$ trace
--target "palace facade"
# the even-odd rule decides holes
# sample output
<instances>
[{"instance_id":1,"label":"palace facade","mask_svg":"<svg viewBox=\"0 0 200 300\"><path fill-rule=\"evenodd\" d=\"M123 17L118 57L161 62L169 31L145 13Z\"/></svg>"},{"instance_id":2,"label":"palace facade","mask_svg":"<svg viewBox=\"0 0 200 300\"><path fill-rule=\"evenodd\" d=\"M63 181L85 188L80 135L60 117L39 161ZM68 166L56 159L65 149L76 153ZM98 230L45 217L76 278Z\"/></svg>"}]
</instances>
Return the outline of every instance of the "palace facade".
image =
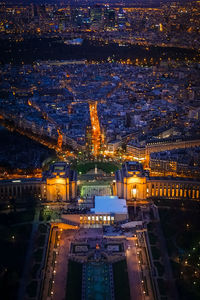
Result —
<instances>
[{"instance_id":1,"label":"palace facade","mask_svg":"<svg viewBox=\"0 0 200 300\"><path fill-rule=\"evenodd\" d=\"M118 197L125 199L128 201L135 200L144 200L152 198L181 199L193 199L200 200L200 181L195 179L176 177L150 177L148 173L144 171L142 165L137 162L127 162L122 165L122 169L117 171L115 175L116 179L115 186L115 192Z\"/></svg>"},{"instance_id":2,"label":"palace facade","mask_svg":"<svg viewBox=\"0 0 200 300\"><path fill-rule=\"evenodd\" d=\"M69 165L64 162L56 162L50 166L49 170L43 173L43 177L41 178L22 179L8 180L4 180L0 181L0 198L3 202L12 198L16 199L21 199L25 197L31 197L29 196L39 197L43 200L49 202L68 202L72 201L76 198L77 194L77 176L76 171L70 169Z\"/></svg>"}]
</instances>

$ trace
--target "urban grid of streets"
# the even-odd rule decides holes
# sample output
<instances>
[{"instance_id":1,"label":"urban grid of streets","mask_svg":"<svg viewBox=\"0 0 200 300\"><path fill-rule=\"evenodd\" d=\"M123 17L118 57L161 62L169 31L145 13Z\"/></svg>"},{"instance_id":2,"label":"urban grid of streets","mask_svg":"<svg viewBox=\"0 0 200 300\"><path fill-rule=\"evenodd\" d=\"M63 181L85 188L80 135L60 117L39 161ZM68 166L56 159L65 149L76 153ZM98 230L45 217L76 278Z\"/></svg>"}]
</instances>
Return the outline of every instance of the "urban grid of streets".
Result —
<instances>
[{"instance_id":1,"label":"urban grid of streets","mask_svg":"<svg viewBox=\"0 0 200 300\"><path fill-rule=\"evenodd\" d=\"M28 65L14 67L6 65L1 67L2 91L6 94L8 89L12 92L6 98L2 98L0 105L1 118L11 120L14 124L14 128L27 135L57 150L65 159L77 157L75 153L66 150L62 151L68 145L82 153L85 157L96 156L112 157L112 159L134 159L128 151L124 155L115 151L123 145L137 145L139 141L145 142L157 140L162 138L162 132L168 131L166 138L178 137L179 138L192 137L200 131L198 119L197 101L200 91L198 87L199 82L198 71L194 62L184 62L168 61L155 66L135 66L128 63L99 63L89 64L85 61L77 61L73 62L41 62L32 66ZM57 140L57 146L51 142Z\"/></svg>"}]
</instances>

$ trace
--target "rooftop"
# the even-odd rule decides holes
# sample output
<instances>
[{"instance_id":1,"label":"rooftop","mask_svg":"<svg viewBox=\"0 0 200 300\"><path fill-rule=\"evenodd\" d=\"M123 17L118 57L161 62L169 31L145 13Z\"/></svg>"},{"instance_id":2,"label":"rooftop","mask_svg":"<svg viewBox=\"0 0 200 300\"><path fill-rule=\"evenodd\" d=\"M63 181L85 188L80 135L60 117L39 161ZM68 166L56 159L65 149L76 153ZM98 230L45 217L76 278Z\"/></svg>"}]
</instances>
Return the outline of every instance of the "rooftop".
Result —
<instances>
[{"instance_id":1,"label":"rooftop","mask_svg":"<svg viewBox=\"0 0 200 300\"><path fill-rule=\"evenodd\" d=\"M99 213L106 214L112 214L110 213L117 214L127 214L127 210L126 201L125 199L120 199L116 196L95 196L95 209L94 207L91 211L95 213L96 214L101 214Z\"/></svg>"}]
</instances>

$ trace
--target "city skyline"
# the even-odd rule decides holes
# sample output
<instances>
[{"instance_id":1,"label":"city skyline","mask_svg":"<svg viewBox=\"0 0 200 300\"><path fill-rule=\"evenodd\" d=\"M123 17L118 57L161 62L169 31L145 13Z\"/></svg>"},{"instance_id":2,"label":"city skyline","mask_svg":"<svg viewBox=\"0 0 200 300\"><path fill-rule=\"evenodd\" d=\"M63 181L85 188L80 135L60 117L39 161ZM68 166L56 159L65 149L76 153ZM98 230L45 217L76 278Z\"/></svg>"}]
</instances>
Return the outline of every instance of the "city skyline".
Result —
<instances>
[{"instance_id":1,"label":"city skyline","mask_svg":"<svg viewBox=\"0 0 200 300\"><path fill-rule=\"evenodd\" d=\"M66 1L58 1L8 1L0 4L0 209L0 296L4 300L200 300L200 291L200 136L200 1L159 1L155 0L133 1Z\"/></svg>"},{"instance_id":2,"label":"city skyline","mask_svg":"<svg viewBox=\"0 0 200 300\"><path fill-rule=\"evenodd\" d=\"M17 4L27 4L27 5L32 3L39 4L43 4L47 3L52 4L66 4L75 2L77 6L78 5L82 3L85 3L85 0L81 0L77 1L73 0L21 0L20 2L15 0L8 0L7 3L8 4L12 3ZM136 5L142 4L140 5L147 4L151 5L154 4L175 2L172 0L166 0L162 1L158 0L138 0L131 3L134 4L138 4ZM120 0L116 2L117 1L111 0L106 2L102 0L103 1L94 1L92 0L88 2L92 4L99 3L109 3L113 4L115 3L119 3L121 2L123 6L125 2L126 3L130 3L130 1L128 0L124 1L120 1ZM195 2L199 0L197 0L178 0L180 1L175 1L180 3ZM2 3L4 3L3 1Z\"/></svg>"}]
</instances>

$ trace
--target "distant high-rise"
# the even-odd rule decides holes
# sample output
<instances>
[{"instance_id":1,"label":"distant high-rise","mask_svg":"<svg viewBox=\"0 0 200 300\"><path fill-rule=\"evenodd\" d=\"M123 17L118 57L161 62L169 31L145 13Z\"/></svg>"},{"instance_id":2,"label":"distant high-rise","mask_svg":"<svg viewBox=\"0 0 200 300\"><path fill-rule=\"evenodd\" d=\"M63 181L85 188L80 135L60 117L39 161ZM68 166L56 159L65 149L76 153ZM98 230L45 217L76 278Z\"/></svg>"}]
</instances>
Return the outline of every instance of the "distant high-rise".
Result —
<instances>
[{"instance_id":1,"label":"distant high-rise","mask_svg":"<svg viewBox=\"0 0 200 300\"><path fill-rule=\"evenodd\" d=\"M104 12L104 21L105 25L109 27L113 27L115 24L115 11L114 9L106 8L106 10Z\"/></svg>"},{"instance_id":2,"label":"distant high-rise","mask_svg":"<svg viewBox=\"0 0 200 300\"><path fill-rule=\"evenodd\" d=\"M90 13L91 21L94 23L98 23L102 21L103 10L102 7L98 6L100 5L96 5L90 9Z\"/></svg>"}]
</instances>

